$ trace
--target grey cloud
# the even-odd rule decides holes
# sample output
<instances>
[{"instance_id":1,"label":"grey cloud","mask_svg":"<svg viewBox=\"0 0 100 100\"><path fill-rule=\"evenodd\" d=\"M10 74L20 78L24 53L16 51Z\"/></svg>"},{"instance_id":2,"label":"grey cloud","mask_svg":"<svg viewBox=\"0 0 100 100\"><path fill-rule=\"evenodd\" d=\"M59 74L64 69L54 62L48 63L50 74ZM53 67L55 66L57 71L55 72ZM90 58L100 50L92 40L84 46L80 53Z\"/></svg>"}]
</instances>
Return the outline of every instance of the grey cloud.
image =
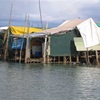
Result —
<instances>
[{"instance_id":1,"label":"grey cloud","mask_svg":"<svg viewBox=\"0 0 100 100\"><path fill-rule=\"evenodd\" d=\"M91 17L96 21L100 21L100 5L99 7L100 3L100 2L96 4L86 5L82 6L79 11L81 16L85 16L87 18Z\"/></svg>"},{"instance_id":2,"label":"grey cloud","mask_svg":"<svg viewBox=\"0 0 100 100\"><path fill-rule=\"evenodd\" d=\"M71 0L70 1L68 0L40 0L41 2L41 8L43 20L52 20L50 21L58 20L60 21L65 20L74 19L78 17L81 17L79 18L83 19L91 17L95 20L98 21L100 21L100 15L99 13L100 9L99 4L100 6L100 2L97 3L92 0L91 4L90 1L85 0L81 1L83 0L73 0L75 1ZM22 19L24 20L26 14L29 14L30 15L30 19L33 20L40 20L39 17L40 19L39 12L39 7L38 0L1 0L0 3L0 19L9 19L10 13L11 3L13 2L12 18L13 20L16 19Z\"/></svg>"}]
</instances>

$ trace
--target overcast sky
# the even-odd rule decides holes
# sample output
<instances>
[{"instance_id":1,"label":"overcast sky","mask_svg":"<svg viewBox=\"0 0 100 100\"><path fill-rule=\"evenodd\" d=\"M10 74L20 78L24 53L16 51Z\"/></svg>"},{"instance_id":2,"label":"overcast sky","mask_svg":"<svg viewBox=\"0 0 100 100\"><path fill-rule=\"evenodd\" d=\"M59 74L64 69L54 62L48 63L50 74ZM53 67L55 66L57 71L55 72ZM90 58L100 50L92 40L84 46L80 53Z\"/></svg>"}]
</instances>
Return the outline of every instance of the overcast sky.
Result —
<instances>
[{"instance_id":1,"label":"overcast sky","mask_svg":"<svg viewBox=\"0 0 100 100\"><path fill-rule=\"evenodd\" d=\"M99 22L100 22L100 0L40 0L41 4L42 19L46 21L62 21L66 20L75 19L79 17L81 19L85 19L90 18L90 17L94 19L94 21ZM0 20L7 19L9 19L11 7L11 3L13 3L12 15L12 19L18 20L19 19L23 20L25 19L25 15L28 14L30 16L30 20L36 21L34 20L40 20L39 5L39 0L0 0Z\"/></svg>"}]
</instances>

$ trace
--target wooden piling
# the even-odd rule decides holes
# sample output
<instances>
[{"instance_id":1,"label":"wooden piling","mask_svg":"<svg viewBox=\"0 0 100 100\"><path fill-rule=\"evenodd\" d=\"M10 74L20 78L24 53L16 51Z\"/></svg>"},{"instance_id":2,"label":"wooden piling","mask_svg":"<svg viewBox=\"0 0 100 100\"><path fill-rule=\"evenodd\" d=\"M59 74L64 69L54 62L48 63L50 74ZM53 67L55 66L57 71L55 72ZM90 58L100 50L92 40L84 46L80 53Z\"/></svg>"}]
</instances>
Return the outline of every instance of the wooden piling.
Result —
<instances>
[{"instance_id":1,"label":"wooden piling","mask_svg":"<svg viewBox=\"0 0 100 100\"><path fill-rule=\"evenodd\" d=\"M10 33L8 28L7 38L6 43L6 44L4 52L4 60L8 59L7 58L8 51L9 39L9 35ZM9 22L9 28L11 24L11 20L12 14L13 2L11 5L10 17Z\"/></svg>"},{"instance_id":2,"label":"wooden piling","mask_svg":"<svg viewBox=\"0 0 100 100\"><path fill-rule=\"evenodd\" d=\"M30 59L30 45L29 41L30 43L29 36L27 36L26 40L27 38L26 43L26 48L25 59L25 63L27 63L27 60ZM27 32L29 35L30 26L29 15L28 18L28 26L27 29L28 27Z\"/></svg>"},{"instance_id":3,"label":"wooden piling","mask_svg":"<svg viewBox=\"0 0 100 100\"><path fill-rule=\"evenodd\" d=\"M96 49L95 53L96 51L96 60L97 64L99 64L98 55L98 51Z\"/></svg>"},{"instance_id":4,"label":"wooden piling","mask_svg":"<svg viewBox=\"0 0 100 100\"><path fill-rule=\"evenodd\" d=\"M20 56L19 63L21 62L22 56L22 52L24 41L24 34L23 34L21 46L20 52ZM27 14L25 17L24 27L24 31L25 33L26 26L26 22Z\"/></svg>"},{"instance_id":5,"label":"wooden piling","mask_svg":"<svg viewBox=\"0 0 100 100\"><path fill-rule=\"evenodd\" d=\"M89 64L90 64L89 56L89 52L87 47L86 56L86 63Z\"/></svg>"},{"instance_id":6,"label":"wooden piling","mask_svg":"<svg viewBox=\"0 0 100 100\"><path fill-rule=\"evenodd\" d=\"M64 61L64 64L66 64L66 56L63 57Z\"/></svg>"},{"instance_id":7,"label":"wooden piling","mask_svg":"<svg viewBox=\"0 0 100 100\"><path fill-rule=\"evenodd\" d=\"M70 63L72 63L72 59L70 55L69 57Z\"/></svg>"},{"instance_id":8,"label":"wooden piling","mask_svg":"<svg viewBox=\"0 0 100 100\"><path fill-rule=\"evenodd\" d=\"M58 63L60 63L60 56L58 56Z\"/></svg>"},{"instance_id":9,"label":"wooden piling","mask_svg":"<svg viewBox=\"0 0 100 100\"><path fill-rule=\"evenodd\" d=\"M79 57L77 53L76 58L76 62L79 63Z\"/></svg>"}]
</instances>

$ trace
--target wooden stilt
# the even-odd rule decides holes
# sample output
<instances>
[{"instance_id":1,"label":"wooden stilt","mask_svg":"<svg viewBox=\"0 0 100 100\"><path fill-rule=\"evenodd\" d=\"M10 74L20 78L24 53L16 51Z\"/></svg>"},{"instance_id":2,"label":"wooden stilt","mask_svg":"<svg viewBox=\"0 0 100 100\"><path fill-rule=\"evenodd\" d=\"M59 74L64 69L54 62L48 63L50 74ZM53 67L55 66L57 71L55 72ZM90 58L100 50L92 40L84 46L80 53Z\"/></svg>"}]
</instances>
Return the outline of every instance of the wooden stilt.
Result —
<instances>
[{"instance_id":1,"label":"wooden stilt","mask_svg":"<svg viewBox=\"0 0 100 100\"><path fill-rule=\"evenodd\" d=\"M87 62L87 57L86 52L83 52L84 55L83 56L84 60L85 58L86 64Z\"/></svg>"},{"instance_id":2,"label":"wooden stilt","mask_svg":"<svg viewBox=\"0 0 100 100\"><path fill-rule=\"evenodd\" d=\"M18 38L16 36L15 41L16 48L15 51L15 63L17 60L17 53L18 55L17 44Z\"/></svg>"},{"instance_id":3,"label":"wooden stilt","mask_svg":"<svg viewBox=\"0 0 100 100\"><path fill-rule=\"evenodd\" d=\"M21 62L22 58L22 52L24 41L24 34L23 35L21 47L20 52L19 64ZM25 17L24 28L24 32L25 32L26 23L26 19L27 15Z\"/></svg>"},{"instance_id":4,"label":"wooden stilt","mask_svg":"<svg viewBox=\"0 0 100 100\"><path fill-rule=\"evenodd\" d=\"M64 56L63 60L64 58L64 64L66 64L66 56Z\"/></svg>"},{"instance_id":5,"label":"wooden stilt","mask_svg":"<svg viewBox=\"0 0 100 100\"><path fill-rule=\"evenodd\" d=\"M47 63L50 63L50 58L48 54L47 59Z\"/></svg>"},{"instance_id":6,"label":"wooden stilt","mask_svg":"<svg viewBox=\"0 0 100 100\"><path fill-rule=\"evenodd\" d=\"M27 39L26 41L26 45L25 56L25 63L27 63Z\"/></svg>"},{"instance_id":7,"label":"wooden stilt","mask_svg":"<svg viewBox=\"0 0 100 100\"><path fill-rule=\"evenodd\" d=\"M43 59L43 63L46 63L47 59L46 55L47 57L47 41L48 35L46 31L46 33L45 38L44 46ZM48 25L48 23L46 26L46 30L47 32Z\"/></svg>"},{"instance_id":8,"label":"wooden stilt","mask_svg":"<svg viewBox=\"0 0 100 100\"><path fill-rule=\"evenodd\" d=\"M47 63L50 63L50 55L49 57L50 53L50 37L48 35L48 39L47 50Z\"/></svg>"},{"instance_id":9,"label":"wooden stilt","mask_svg":"<svg viewBox=\"0 0 100 100\"><path fill-rule=\"evenodd\" d=\"M55 64L55 57L52 59L54 59L53 61Z\"/></svg>"},{"instance_id":10,"label":"wooden stilt","mask_svg":"<svg viewBox=\"0 0 100 100\"><path fill-rule=\"evenodd\" d=\"M79 58L78 53L76 57L76 62L79 63Z\"/></svg>"},{"instance_id":11,"label":"wooden stilt","mask_svg":"<svg viewBox=\"0 0 100 100\"><path fill-rule=\"evenodd\" d=\"M86 56L86 63L89 64L90 64L89 56L89 52L87 47Z\"/></svg>"},{"instance_id":12,"label":"wooden stilt","mask_svg":"<svg viewBox=\"0 0 100 100\"><path fill-rule=\"evenodd\" d=\"M46 58L47 54L47 34L45 37L44 49L43 58L43 63L46 63L47 57Z\"/></svg>"},{"instance_id":13,"label":"wooden stilt","mask_svg":"<svg viewBox=\"0 0 100 100\"><path fill-rule=\"evenodd\" d=\"M58 63L60 63L60 56L58 56Z\"/></svg>"},{"instance_id":14,"label":"wooden stilt","mask_svg":"<svg viewBox=\"0 0 100 100\"><path fill-rule=\"evenodd\" d=\"M4 53L4 60L8 59L7 58L8 51L9 39L9 35L10 33L8 28L7 37L7 39L5 48ZM11 22L12 13L13 4L13 2L11 5L10 17L9 22L9 26L10 28Z\"/></svg>"},{"instance_id":15,"label":"wooden stilt","mask_svg":"<svg viewBox=\"0 0 100 100\"><path fill-rule=\"evenodd\" d=\"M96 51L96 60L97 64L99 64L98 55L98 51L96 49L95 53Z\"/></svg>"},{"instance_id":16,"label":"wooden stilt","mask_svg":"<svg viewBox=\"0 0 100 100\"><path fill-rule=\"evenodd\" d=\"M70 55L69 57L70 63L72 63L72 59Z\"/></svg>"},{"instance_id":17,"label":"wooden stilt","mask_svg":"<svg viewBox=\"0 0 100 100\"><path fill-rule=\"evenodd\" d=\"M30 45L29 41L30 43L29 36L27 36L26 45L26 50L25 59L25 63L27 63L27 60L30 59ZM30 27L29 16L28 17L28 26L27 29L28 27L27 32L29 34Z\"/></svg>"}]
</instances>

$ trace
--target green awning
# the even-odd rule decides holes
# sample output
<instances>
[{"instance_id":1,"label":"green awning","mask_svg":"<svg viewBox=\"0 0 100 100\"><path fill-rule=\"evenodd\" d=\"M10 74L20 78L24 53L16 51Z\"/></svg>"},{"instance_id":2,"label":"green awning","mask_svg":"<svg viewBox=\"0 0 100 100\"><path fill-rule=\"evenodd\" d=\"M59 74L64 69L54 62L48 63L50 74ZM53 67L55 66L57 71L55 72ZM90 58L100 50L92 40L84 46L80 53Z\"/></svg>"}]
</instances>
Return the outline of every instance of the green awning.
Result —
<instances>
[{"instance_id":1,"label":"green awning","mask_svg":"<svg viewBox=\"0 0 100 100\"><path fill-rule=\"evenodd\" d=\"M100 27L100 23L96 23L97 26Z\"/></svg>"},{"instance_id":2,"label":"green awning","mask_svg":"<svg viewBox=\"0 0 100 100\"><path fill-rule=\"evenodd\" d=\"M77 51L87 51L87 48L85 48L83 40L81 37L76 37L75 36L74 41L76 48ZM89 47L88 50L95 50L93 51L98 50L100 50L100 44L96 45L92 47Z\"/></svg>"}]
</instances>

